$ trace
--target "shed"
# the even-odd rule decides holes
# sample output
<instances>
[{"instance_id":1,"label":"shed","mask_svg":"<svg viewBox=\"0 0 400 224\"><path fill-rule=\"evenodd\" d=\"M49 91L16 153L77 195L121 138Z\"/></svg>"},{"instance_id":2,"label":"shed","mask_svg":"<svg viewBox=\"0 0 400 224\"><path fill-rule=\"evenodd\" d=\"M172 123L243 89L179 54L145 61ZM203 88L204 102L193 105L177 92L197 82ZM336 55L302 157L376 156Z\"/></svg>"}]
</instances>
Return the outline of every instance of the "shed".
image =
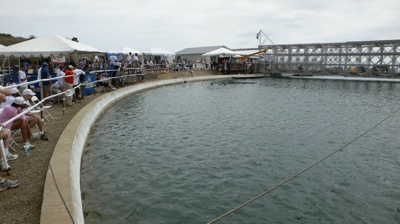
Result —
<instances>
[{"instance_id":1,"label":"shed","mask_svg":"<svg viewBox=\"0 0 400 224\"><path fill-rule=\"evenodd\" d=\"M206 63L210 63L210 57L205 56L201 56L204 54L211 51L218 49L222 47L227 48L226 46L221 45L219 46L213 46L203 47L187 48L180 51L176 52L177 59L194 61L194 62L198 59L205 59L206 61Z\"/></svg>"}]
</instances>

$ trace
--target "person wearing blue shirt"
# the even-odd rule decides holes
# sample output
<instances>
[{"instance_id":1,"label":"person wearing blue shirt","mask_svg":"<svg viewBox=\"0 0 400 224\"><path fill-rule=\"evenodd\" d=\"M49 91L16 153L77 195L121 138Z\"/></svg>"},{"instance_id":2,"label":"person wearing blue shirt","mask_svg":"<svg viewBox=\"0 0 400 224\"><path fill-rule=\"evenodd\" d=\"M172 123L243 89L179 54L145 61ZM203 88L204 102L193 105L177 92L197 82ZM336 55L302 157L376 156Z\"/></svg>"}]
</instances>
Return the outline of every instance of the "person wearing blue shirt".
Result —
<instances>
[{"instance_id":1,"label":"person wearing blue shirt","mask_svg":"<svg viewBox=\"0 0 400 224\"><path fill-rule=\"evenodd\" d=\"M51 77L50 73L48 69L48 64L47 62L43 62L42 66L39 73L38 74L38 80L41 79L50 79ZM42 84L43 97L46 98L49 96L50 90L52 84L52 80L47 80L49 81L43 81ZM47 105L49 104L49 100L46 100L45 102L45 106L47 103Z\"/></svg>"}]
</instances>

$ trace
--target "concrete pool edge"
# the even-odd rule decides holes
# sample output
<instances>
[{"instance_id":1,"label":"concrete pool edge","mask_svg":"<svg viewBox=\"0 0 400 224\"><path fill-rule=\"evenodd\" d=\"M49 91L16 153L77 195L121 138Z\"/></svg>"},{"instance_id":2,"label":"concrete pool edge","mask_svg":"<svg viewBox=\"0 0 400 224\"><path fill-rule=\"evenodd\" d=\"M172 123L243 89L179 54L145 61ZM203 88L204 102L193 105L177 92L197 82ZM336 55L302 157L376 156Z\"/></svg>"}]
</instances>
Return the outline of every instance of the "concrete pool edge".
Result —
<instances>
[{"instance_id":1,"label":"concrete pool edge","mask_svg":"<svg viewBox=\"0 0 400 224\"><path fill-rule=\"evenodd\" d=\"M117 101L129 95L163 86L179 84L186 82L231 79L234 77L255 78L266 75L216 75L214 76L202 76L186 78L180 78L154 81L130 86L122 88L116 91L105 94L95 99L79 111L69 123L62 133L55 148L51 159L49 165L45 182L40 222L43 223L84 223L84 219L80 186L80 177L81 159L85 142L92 126L99 116L110 106Z\"/></svg>"}]
</instances>

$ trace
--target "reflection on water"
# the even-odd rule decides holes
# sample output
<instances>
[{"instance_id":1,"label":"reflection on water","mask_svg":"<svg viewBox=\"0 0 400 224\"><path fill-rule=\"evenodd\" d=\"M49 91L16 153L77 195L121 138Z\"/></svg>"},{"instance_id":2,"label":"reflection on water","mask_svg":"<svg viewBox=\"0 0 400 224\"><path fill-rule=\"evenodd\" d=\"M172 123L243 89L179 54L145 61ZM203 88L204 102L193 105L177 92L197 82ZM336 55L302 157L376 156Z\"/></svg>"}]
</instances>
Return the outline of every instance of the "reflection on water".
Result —
<instances>
[{"instance_id":1,"label":"reflection on water","mask_svg":"<svg viewBox=\"0 0 400 224\"><path fill-rule=\"evenodd\" d=\"M87 214L86 223L205 223L237 206L277 184L346 144L379 122L400 106L400 85L388 83L307 80L267 78L266 79L189 83L183 85L169 86L130 96L114 105L98 121L88 139L82 163L82 190L85 194L84 209ZM297 178L222 220L218 223L398 223L400 219L399 187L400 151L398 136L400 115L396 113L383 123L332 157Z\"/></svg>"}]
</instances>

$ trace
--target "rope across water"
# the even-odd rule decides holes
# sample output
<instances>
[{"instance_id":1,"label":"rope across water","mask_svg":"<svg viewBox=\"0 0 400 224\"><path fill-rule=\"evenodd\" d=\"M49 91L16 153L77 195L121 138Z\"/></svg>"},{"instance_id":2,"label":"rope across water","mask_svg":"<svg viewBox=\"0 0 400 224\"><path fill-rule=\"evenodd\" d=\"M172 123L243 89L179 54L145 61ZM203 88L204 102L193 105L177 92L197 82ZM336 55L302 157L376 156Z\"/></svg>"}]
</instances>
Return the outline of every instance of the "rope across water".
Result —
<instances>
[{"instance_id":1,"label":"rope across water","mask_svg":"<svg viewBox=\"0 0 400 224\"><path fill-rule=\"evenodd\" d=\"M320 163L325 160L332 156L357 140L375 128L381 124L400 110L400 108L399 108L393 112L386 117L375 125L370 128L349 142L335 151L329 154L311 165L299 172L295 174L281 182L269 189L256 196L244 203L231 210L212 220L207 223L211 224L221 219L242 208L254 201L269 193L288 182L306 172Z\"/></svg>"}]
</instances>

